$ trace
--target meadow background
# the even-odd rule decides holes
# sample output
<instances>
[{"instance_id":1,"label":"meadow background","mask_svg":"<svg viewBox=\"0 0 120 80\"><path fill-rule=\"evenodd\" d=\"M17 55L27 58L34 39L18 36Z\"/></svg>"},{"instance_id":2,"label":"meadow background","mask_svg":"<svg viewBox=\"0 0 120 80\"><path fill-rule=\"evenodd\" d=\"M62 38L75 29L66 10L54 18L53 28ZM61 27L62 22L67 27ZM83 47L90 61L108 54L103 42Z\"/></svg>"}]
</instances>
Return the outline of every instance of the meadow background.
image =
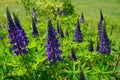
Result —
<instances>
[{"instance_id":1,"label":"meadow background","mask_svg":"<svg viewBox=\"0 0 120 80\"><path fill-rule=\"evenodd\" d=\"M67 28L69 29L69 36L65 36L64 38L60 38L58 35L61 46L60 45L60 49L63 51L62 56L65 60L62 62L57 62L55 65L51 66L48 65L48 61L46 61L46 51L45 44L46 46L47 25L47 18L50 17L52 21L54 27L57 28L56 20L54 20L54 16L51 12L51 14L42 12L42 7L44 10L44 6L41 5L39 1L43 1L41 0L37 0L38 2L37 6L34 7L37 8L38 18L38 22L36 26L37 26L39 33L39 37L35 38L32 37L32 22L31 17L32 13L31 11L33 6L30 5L30 12L27 12L22 3L21 0L0 0L0 36L2 36L2 38L0 41L0 80L22 80L20 79L27 80L76 80L80 80L81 75L81 71L83 71L85 76L86 80L120 80L120 27L120 1L118 0L71 0L71 2L74 8L74 13L65 17L61 17L57 18L61 21L61 25L64 32L64 34ZM7 19L6 14L6 5L7 5L11 13L11 15L13 11L18 16L22 26L27 34L27 36L29 40L29 45L27 46L28 54L24 56L24 58L20 56L15 56L12 54L11 45L9 42L10 40L8 37ZM100 17L100 8L102 9L103 15L106 21L106 25L107 31L108 36L111 41L111 46L112 50L110 54L111 55L102 55L98 52L94 51L92 53L88 51L89 45L89 40L92 39L93 43L94 49L96 49L97 39L98 33L97 35L98 30L97 30ZM79 43L73 42L74 31L76 26L76 22L79 15L80 16L82 12L83 12L85 20L85 24L81 24L81 29L83 33L84 41L85 42ZM71 54L71 48L73 47L75 48L75 52L78 60L76 61L70 61L69 58ZM54 6L55 4L55 0L48 0L46 5ZM49 3L54 2L51 4Z\"/></svg>"}]
</instances>

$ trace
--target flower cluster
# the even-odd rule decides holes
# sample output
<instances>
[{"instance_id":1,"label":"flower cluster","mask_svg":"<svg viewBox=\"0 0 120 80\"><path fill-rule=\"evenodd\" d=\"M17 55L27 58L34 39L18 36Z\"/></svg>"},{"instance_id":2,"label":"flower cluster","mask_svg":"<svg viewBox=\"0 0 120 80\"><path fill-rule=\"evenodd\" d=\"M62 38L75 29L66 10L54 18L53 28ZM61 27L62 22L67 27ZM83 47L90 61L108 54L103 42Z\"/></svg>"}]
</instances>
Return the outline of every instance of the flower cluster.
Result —
<instances>
[{"instance_id":1,"label":"flower cluster","mask_svg":"<svg viewBox=\"0 0 120 80\"><path fill-rule=\"evenodd\" d=\"M53 26L52 25L51 21L52 20L48 19L48 27L47 36L46 49L47 55L46 53L47 59L49 62L50 60L50 65L54 64L54 62L55 64L57 60L62 61L63 59L61 57L62 51L59 49L60 45L57 37L56 36L57 34Z\"/></svg>"},{"instance_id":2,"label":"flower cluster","mask_svg":"<svg viewBox=\"0 0 120 80\"><path fill-rule=\"evenodd\" d=\"M101 36L99 48L99 52L102 54L109 54L111 52L110 41L107 35L106 31L106 27L105 20L103 23Z\"/></svg>"},{"instance_id":3,"label":"flower cluster","mask_svg":"<svg viewBox=\"0 0 120 80\"><path fill-rule=\"evenodd\" d=\"M8 28L9 36L7 36L11 39L10 43L12 44L12 50L14 50L13 54L16 55L14 56L24 53L22 54L27 54L26 46L28 45L28 40L26 36L26 34L21 26L19 21L17 17L16 18L15 14L13 14L14 18L14 21L13 21L9 11L7 7L6 11L8 23Z\"/></svg>"},{"instance_id":4,"label":"flower cluster","mask_svg":"<svg viewBox=\"0 0 120 80\"><path fill-rule=\"evenodd\" d=\"M79 20L77 20L77 24L74 35L74 41L77 42L82 42L83 40L83 38L82 33L80 29L80 25Z\"/></svg>"}]
</instances>

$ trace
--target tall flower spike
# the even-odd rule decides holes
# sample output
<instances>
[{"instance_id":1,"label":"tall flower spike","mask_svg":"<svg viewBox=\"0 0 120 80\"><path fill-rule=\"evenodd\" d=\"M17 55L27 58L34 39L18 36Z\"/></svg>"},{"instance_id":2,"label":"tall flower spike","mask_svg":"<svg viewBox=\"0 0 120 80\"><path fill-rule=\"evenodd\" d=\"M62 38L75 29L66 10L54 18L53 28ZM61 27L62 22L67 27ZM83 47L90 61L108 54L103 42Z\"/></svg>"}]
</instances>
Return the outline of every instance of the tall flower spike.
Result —
<instances>
[{"instance_id":1,"label":"tall flower spike","mask_svg":"<svg viewBox=\"0 0 120 80\"><path fill-rule=\"evenodd\" d=\"M35 21L32 17L32 36L34 37L38 36L38 32Z\"/></svg>"},{"instance_id":2,"label":"tall flower spike","mask_svg":"<svg viewBox=\"0 0 120 80\"><path fill-rule=\"evenodd\" d=\"M82 42L83 40L83 38L82 33L80 29L80 25L79 20L77 20L77 24L74 34L74 41L77 42Z\"/></svg>"},{"instance_id":3,"label":"tall flower spike","mask_svg":"<svg viewBox=\"0 0 120 80\"><path fill-rule=\"evenodd\" d=\"M106 27L105 20L102 28L101 38L100 42L99 51L101 54L109 54L111 52L110 41L107 35L106 31Z\"/></svg>"},{"instance_id":4,"label":"tall flower spike","mask_svg":"<svg viewBox=\"0 0 120 80\"><path fill-rule=\"evenodd\" d=\"M49 61L51 62L49 63L50 65L55 64L57 60L62 61L63 59L61 57L62 51L59 49L60 45L57 37L56 36L57 34L53 26L52 25L51 21L52 20L48 19L48 26L47 37L46 46L46 50L47 54L46 54L48 62Z\"/></svg>"},{"instance_id":5,"label":"tall flower spike","mask_svg":"<svg viewBox=\"0 0 120 80\"><path fill-rule=\"evenodd\" d=\"M76 61L77 59L74 49L75 48L71 48L71 55L70 59Z\"/></svg>"},{"instance_id":6,"label":"tall flower spike","mask_svg":"<svg viewBox=\"0 0 120 80\"><path fill-rule=\"evenodd\" d=\"M82 12L80 20L80 23L83 23L85 21L84 18L83 12Z\"/></svg>"},{"instance_id":7,"label":"tall flower spike","mask_svg":"<svg viewBox=\"0 0 120 80\"><path fill-rule=\"evenodd\" d=\"M101 39L102 27L104 19L103 16L101 8L100 10L100 20L98 24L98 34L100 39Z\"/></svg>"},{"instance_id":8,"label":"tall flower spike","mask_svg":"<svg viewBox=\"0 0 120 80\"><path fill-rule=\"evenodd\" d=\"M93 52L94 51L93 44L92 40L90 38L89 50L91 52Z\"/></svg>"},{"instance_id":9,"label":"tall flower spike","mask_svg":"<svg viewBox=\"0 0 120 80\"><path fill-rule=\"evenodd\" d=\"M27 52L26 47L28 43L25 43L28 41L25 33L23 29L22 30L22 26L20 29L20 25L18 26L19 23L15 23L17 22L15 14L14 13L15 24L13 21L9 11L7 7L6 10L6 11L8 23L8 28L9 36L7 36L11 39L10 43L12 44L12 50L14 50L13 54L16 55L14 56L24 53L22 54L27 54Z\"/></svg>"}]
</instances>

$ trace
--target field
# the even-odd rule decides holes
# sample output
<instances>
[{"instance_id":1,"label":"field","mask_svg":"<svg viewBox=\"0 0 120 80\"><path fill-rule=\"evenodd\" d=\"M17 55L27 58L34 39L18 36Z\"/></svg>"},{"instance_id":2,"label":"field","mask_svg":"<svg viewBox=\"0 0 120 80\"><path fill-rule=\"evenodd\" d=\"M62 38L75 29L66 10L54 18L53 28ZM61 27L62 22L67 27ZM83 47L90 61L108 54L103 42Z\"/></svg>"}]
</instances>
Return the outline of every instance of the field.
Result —
<instances>
[{"instance_id":1,"label":"field","mask_svg":"<svg viewBox=\"0 0 120 80\"><path fill-rule=\"evenodd\" d=\"M61 1L53 0L32 0L34 1L28 0L1 0L0 3L0 80L22 80L20 79L27 80L120 80L120 35L120 1L118 0L59 0ZM14 24L18 27L17 23L17 19L13 19L17 16L21 24L22 28L14 28L15 26L11 28L12 23L7 16L10 11ZM101 20L100 11L101 9L104 19L101 26L101 34L99 31L98 26L100 25L99 21ZM33 6L36 10L34 13L36 13L38 17L37 17L32 14ZM59 6L61 11L58 15L55 11ZM65 8L66 12L62 16L62 9ZM84 18L82 23L80 21L83 12ZM104 46L109 49L104 50L100 46ZM23 48L28 51L24 54ZM13 52L18 50L18 54L16 51L13 56ZM98 45L99 49L100 50L96 50ZM25 1L24 5L21 1ZM73 14L72 12L72 8L74 8ZM81 27L79 29L79 22ZM106 51L102 53L102 50ZM110 53L108 52L110 48ZM80 38L80 41L77 39ZM30 41L28 42L24 40ZM15 46L14 48L13 50L13 46ZM8 11L7 8L5 8L8 7ZM34 20L37 19L37 21ZM15 12L15 17L14 15ZM26 38L27 35L27 40ZM62 55L61 53L62 50Z\"/></svg>"}]
</instances>

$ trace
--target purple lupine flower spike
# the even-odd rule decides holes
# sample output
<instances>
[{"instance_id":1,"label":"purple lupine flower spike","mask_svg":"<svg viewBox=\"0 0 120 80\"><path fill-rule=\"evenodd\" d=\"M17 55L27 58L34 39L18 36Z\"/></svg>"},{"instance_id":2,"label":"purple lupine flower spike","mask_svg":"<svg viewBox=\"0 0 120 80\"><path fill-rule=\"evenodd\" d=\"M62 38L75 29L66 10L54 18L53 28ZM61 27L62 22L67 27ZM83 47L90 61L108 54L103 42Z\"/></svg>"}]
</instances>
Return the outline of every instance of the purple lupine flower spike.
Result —
<instances>
[{"instance_id":1,"label":"purple lupine flower spike","mask_svg":"<svg viewBox=\"0 0 120 80\"><path fill-rule=\"evenodd\" d=\"M80 20L80 23L83 23L85 21L84 18L83 12L82 12Z\"/></svg>"},{"instance_id":2,"label":"purple lupine flower spike","mask_svg":"<svg viewBox=\"0 0 120 80\"><path fill-rule=\"evenodd\" d=\"M74 41L77 42L83 42L83 38L82 33L80 29L80 25L79 20L77 20L77 24L74 34Z\"/></svg>"},{"instance_id":3,"label":"purple lupine flower spike","mask_svg":"<svg viewBox=\"0 0 120 80\"><path fill-rule=\"evenodd\" d=\"M104 19L103 16L101 8L100 10L100 20L98 26L98 34L100 39L101 39L102 27Z\"/></svg>"},{"instance_id":4,"label":"purple lupine flower spike","mask_svg":"<svg viewBox=\"0 0 120 80\"><path fill-rule=\"evenodd\" d=\"M32 36L34 37L38 36L38 32L35 21L32 17Z\"/></svg>"},{"instance_id":5,"label":"purple lupine flower spike","mask_svg":"<svg viewBox=\"0 0 120 80\"><path fill-rule=\"evenodd\" d=\"M56 36L57 34L53 26L52 25L51 21L52 20L48 19L48 27L47 36L46 49L47 55L46 53L47 59L50 63L49 62L50 65L55 64L57 60L62 61L63 59L61 57L62 52L59 48L60 46L58 38Z\"/></svg>"},{"instance_id":6,"label":"purple lupine flower spike","mask_svg":"<svg viewBox=\"0 0 120 80\"><path fill-rule=\"evenodd\" d=\"M76 61L77 59L74 49L75 48L71 48L71 55L70 60L72 60Z\"/></svg>"},{"instance_id":7,"label":"purple lupine flower spike","mask_svg":"<svg viewBox=\"0 0 120 80\"><path fill-rule=\"evenodd\" d=\"M111 50L110 43L110 41L107 35L106 31L106 27L105 20L102 28L101 38L99 48L99 52L102 54L110 54Z\"/></svg>"},{"instance_id":8,"label":"purple lupine flower spike","mask_svg":"<svg viewBox=\"0 0 120 80\"><path fill-rule=\"evenodd\" d=\"M89 50L91 52L93 52L94 51L93 44L92 40L90 38Z\"/></svg>"},{"instance_id":9,"label":"purple lupine flower spike","mask_svg":"<svg viewBox=\"0 0 120 80\"><path fill-rule=\"evenodd\" d=\"M19 21L17 17L16 17L14 13L14 23L13 21L9 11L7 7L6 10L6 11L8 23L8 28L9 36L7 36L11 39L10 43L12 44L12 50L14 50L13 54L16 55L14 56L24 53L22 54L27 54L26 46L28 45L28 41L26 35L26 34L22 28L20 24L19 22L18 24Z\"/></svg>"}]
</instances>

